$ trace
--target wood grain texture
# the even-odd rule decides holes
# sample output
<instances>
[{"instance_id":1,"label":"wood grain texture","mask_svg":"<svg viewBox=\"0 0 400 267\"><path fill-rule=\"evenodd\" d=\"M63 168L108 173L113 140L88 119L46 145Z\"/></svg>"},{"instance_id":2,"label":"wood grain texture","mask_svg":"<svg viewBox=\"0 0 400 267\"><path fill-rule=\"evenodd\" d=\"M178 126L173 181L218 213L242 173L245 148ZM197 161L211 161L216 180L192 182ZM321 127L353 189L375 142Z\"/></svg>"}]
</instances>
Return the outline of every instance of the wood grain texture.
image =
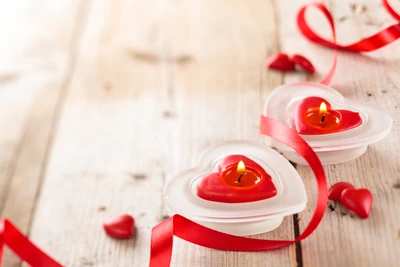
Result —
<instances>
[{"instance_id":1,"label":"wood grain texture","mask_svg":"<svg viewBox=\"0 0 400 267\"><path fill-rule=\"evenodd\" d=\"M333 51L308 43L299 33L294 20L300 6L309 1L273 0L228 1L196 0L188 1L142 0L86 0L25 3L9 3L0 10L2 37L0 44L0 149L0 215L9 217L41 247L66 266L147 266L149 258L150 234L152 227L168 217L163 201L162 188L171 175L196 164L201 152L210 145L233 139L262 140L258 133L258 120L266 95L279 84L308 80L318 82L328 70L332 61ZM389 266L396 266L400 259L400 215L397 211L400 203L398 103L400 98L398 90L399 47L397 43L366 56L340 52L338 70L332 85L347 97L366 101L387 108L395 120L393 132L388 138L370 147L365 155L353 162L325 167L330 185L338 181L350 181L357 186L370 188L375 199L369 220L357 219L338 204L331 205L321 225L313 235L299 245L273 251L248 253L219 251L203 248L175 238L172 266ZM393 21L384 12L378 0L358 1L328 1L338 23L339 42L349 43L374 32ZM288 216L277 231L256 236L260 238L292 239L305 227L311 217L316 198L314 179L308 167L299 166L298 170L304 179L309 197L308 208L294 219ZM265 69L264 62L269 55L280 50L290 53L302 53L315 63L318 73L310 75L300 72L284 74ZM136 218L137 236L131 240L113 240L104 234L101 225L104 220L122 213L130 213ZM329 33L327 24L319 13L311 11L308 15L317 31ZM4 266L20 266L16 258L7 253Z\"/></svg>"},{"instance_id":2,"label":"wood grain texture","mask_svg":"<svg viewBox=\"0 0 400 267\"><path fill-rule=\"evenodd\" d=\"M366 101L387 109L394 119L394 127L391 134L384 140L369 147L367 153L358 159L347 163L324 167L330 185L340 181L349 181L357 187L365 187L371 190L374 198L373 208L369 219L362 220L349 213L341 204L330 202L323 221L315 233L309 238L301 243L303 266L397 266L400 259L400 241L398 235L400 229L398 207L400 203L399 189L395 186L399 183L399 150L398 145L399 135L398 114L399 98L399 77L397 73L400 57L393 55L399 55L399 43L397 42L376 52L363 55L341 52L337 70L332 86L339 90L345 97ZM380 1L331 1L327 3L335 18L337 25L338 38L340 43L348 44L374 33L393 22L380 5ZM333 54L331 50L318 47L308 42L293 28L289 27L280 28L289 38L282 38L282 45L286 50L300 52L316 63L318 74L307 79L318 82L330 66ZM304 178L310 202L306 210L299 215L301 230L305 227L309 221L315 206L316 195L314 178L309 168L300 165L297 169ZM279 1L281 19L294 18L298 8L308 1ZM315 30L329 37L329 26L318 12L310 10L309 20ZM287 83L297 81L297 75L289 75L284 78ZM294 25L290 21L281 25Z\"/></svg>"},{"instance_id":3,"label":"wood grain texture","mask_svg":"<svg viewBox=\"0 0 400 267\"><path fill-rule=\"evenodd\" d=\"M45 163L48 145L51 139L51 134L57 115L58 107L63 98L64 89L67 82L73 58L73 49L75 45L75 16L79 11L78 1L65 1L55 4L42 1L36 1L34 6L28 1L11 2L3 3L0 13L1 26L0 57L0 120L1 129L0 136L0 217L6 217L13 221L23 231L28 231L41 181L43 167ZM6 253L3 263L6 266L20 266L20 261L11 253ZM62 14L60 20L57 14Z\"/></svg>"},{"instance_id":4,"label":"wood grain texture","mask_svg":"<svg viewBox=\"0 0 400 267\"><path fill-rule=\"evenodd\" d=\"M280 84L281 74L267 72L264 67L265 54L278 49L276 41L273 8L271 3L259 0L244 4L241 0L228 3L209 1L178 2L98 1L91 7L78 65L68 91L68 95L48 164L31 235L47 251L68 266L145 266L149 258L149 242L151 227L163 220L166 214L161 192L167 176L194 165L202 150L219 141L242 138L258 140L257 122L263 101L268 91ZM296 265L294 247L271 252L257 253L222 252L198 247L176 239L172 266L272 266L278 262L286 267ZM106 236L101 229L101 223L105 218L129 211L137 218L137 238L127 241L115 241ZM278 231L258 237L294 238L293 221L289 217Z\"/></svg>"},{"instance_id":5,"label":"wood grain texture","mask_svg":"<svg viewBox=\"0 0 400 267\"><path fill-rule=\"evenodd\" d=\"M202 1L205 3L185 8L183 12L187 13L191 17L192 33L189 44L192 48L193 62L184 66L175 65L175 90L183 95L183 101L178 104L178 111L180 123L180 130L185 141L181 146L176 159L180 162L179 169L184 169L195 164L201 151L210 145L227 140L238 139L260 140L258 132L258 121L264 100L268 92L281 83L281 74L267 71L264 66L266 56L279 49L279 44L276 40L274 7L270 1L252 1L248 2L238 1L223 2L215 1ZM277 266L296 266L295 246L271 252L246 253L217 251L199 247L177 239L173 266ZM279 231L256 236L259 238L294 239L293 218L287 218ZM187 43L174 42L179 45L171 47L172 54L179 54L179 49L183 50Z\"/></svg>"}]
</instances>

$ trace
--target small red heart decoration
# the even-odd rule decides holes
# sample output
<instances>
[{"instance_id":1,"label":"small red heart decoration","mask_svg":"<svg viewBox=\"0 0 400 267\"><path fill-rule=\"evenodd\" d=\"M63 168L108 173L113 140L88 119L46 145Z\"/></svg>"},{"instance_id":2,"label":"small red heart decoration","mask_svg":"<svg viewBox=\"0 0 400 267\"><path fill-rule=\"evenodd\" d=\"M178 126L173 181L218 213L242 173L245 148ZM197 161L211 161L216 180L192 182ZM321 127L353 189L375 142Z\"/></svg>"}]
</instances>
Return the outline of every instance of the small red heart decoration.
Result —
<instances>
[{"instance_id":1,"label":"small red heart decoration","mask_svg":"<svg viewBox=\"0 0 400 267\"><path fill-rule=\"evenodd\" d=\"M301 100L297 105L294 112L293 123L293 128L300 134L306 135L319 134L325 134L329 133L340 132L352 129L362 124L362 120L358 112L354 112L349 110L333 110L330 103L326 100L320 97L308 97ZM318 108L324 101L327 107L330 112L335 112L341 116L340 124L338 128L332 129L326 129L314 126L309 124L306 120L308 112L312 109Z\"/></svg>"},{"instance_id":2,"label":"small red heart decoration","mask_svg":"<svg viewBox=\"0 0 400 267\"><path fill-rule=\"evenodd\" d=\"M267 174L265 170L256 162L242 155L233 155L226 157L219 162L218 168L218 172L212 173L206 176L198 183L197 190L197 195L203 199L217 202L232 203L240 203L256 201L266 199L275 196L277 192L272 180L271 176ZM229 165L239 162L241 159L246 166L250 166L260 171L263 178L258 187L250 189L245 192L226 186L222 180L220 173Z\"/></svg>"},{"instance_id":3,"label":"small red heart decoration","mask_svg":"<svg viewBox=\"0 0 400 267\"><path fill-rule=\"evenodd\" d=\"M344 190L343 191L341 197L341 201L344 206L349 210L355 213L359 217L364 219L368 217L369 215L372 204L373 198L372 194L369 190L364 188L356 189L349 188Z\"/></svg>"},{"instance_id":4,"label":"small red heart decoration","mask_svg":"<svg viewBox=\"0 0 400 267\"><path fill-rule=\"evenodd\" d=\"M291 59L293 63L299 66L306 71L310 73L315 73L315 69L313 65L308 59L301 55L297 54L293 55L292 59Z\"/></svg>"},{"instance_id":5,"label":"small red heart decoration","mask_svg":"<svg viewBox=\"0 0 400 267\"><path fill-rule=\"evenodd\" d=\"M129 238L133 236L134 232L134 218L128 214L124 214L114 218L112 218L108 220L103 223L103 227L105 231L109 236L120 239Z\"/></svg>"},{"instance_id":6,"label":"small red heart decoration","mask_svg":"<svg viewBox=\"0 0 400 267\"><path fill-rule=\"evenodd\" d=\"M268 58L266 62L266 66L271 69L274 69L284 71L291 71L295 69L295 66L293 62L289 57L287 54L282 53L278 52L280 53L277 53Z\"/></svg>"},{"instance_id":7,"label":"small red heart decoration","mask_svg":"<svg viewBox=\"0 0 400 267\"><path fill-rule=\"evenodd\" d=\"M331 200L340 202L342 193L345 189L350 189L348 188L354 189L354 187L351 183L345 182L339 182L337 183L336 183L329 188L328 195L328 199Z\"/></svg>"}]
</instances>

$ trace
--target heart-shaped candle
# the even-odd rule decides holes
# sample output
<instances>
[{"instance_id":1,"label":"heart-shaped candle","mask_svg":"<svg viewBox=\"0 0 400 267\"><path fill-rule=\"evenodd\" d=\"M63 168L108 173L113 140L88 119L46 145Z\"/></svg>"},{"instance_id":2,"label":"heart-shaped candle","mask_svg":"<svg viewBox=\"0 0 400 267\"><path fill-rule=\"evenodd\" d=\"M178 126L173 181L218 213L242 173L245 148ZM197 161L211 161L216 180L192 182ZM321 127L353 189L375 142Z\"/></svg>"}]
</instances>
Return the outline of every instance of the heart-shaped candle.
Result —
<instances>
[{"instance_id":1,"label":"heart-shaped candle","mask_svg":"<svg viewBox=\"0 0 400 267\"><path fill-rule=\"evenodd\" d=\"M330 103L326 100L320 97L308 97L301 100L297 105L294 112L293 121L293 128L300 134L306 135L321 134L325 134L339 132L349 130L359 126L362 124L362 120L358 112L354 112L349 110L333 110Z\"/></svg>"},{"instance_id":2,"label":"heart-shaped candle","mask_svg":"<svg viewBox=\"0 0 400 267\"><path fill-rule=\"evenodd\" d=\"M368 145L381 140L389 133L392 126L392 118L386 111L376 106L356 100L347 99L336 90L322 84L306 83L300 83L281 86L272 91L268 96L264 106L263 116L267 116L280 121L298 132L317 154L323 165L335 164L352 160L362 155L367 149ZM307 164L297 153L283 145L268 139L266 141L281 151L286 158L295 163L302 164Z\"/></svg>"},{"instance_id":3,"label":"heart-shaped candle","mask_svg":"<svg viewBox=\"0 0 400 267\"><path fill-rule=\"evenodd\" d=\"M266 199L276 195L276 189L269 174L258 164L252 160L242 155L230 155L221 160L218 165L218 171L205 176L199 183L197 187L197 194L200 198L211 201L230 203L238 203L256 201Z\"/></svg>"},{"instance_id":4,"label":"heart-shaped candle","mask_svg":"<svg viewBox=\"0 0 400 267\"><path fill-rule=\"evenodd\" d=\"M297 213L305 208L307 199L305 189L301 178L289 161L273 149L257 142L241 141L229 141L211 147L203 153L197 166L183 171L172 177L166 185L164 191L165 202L169 212L180 214L198 223L221 232L244 236L270 231L278 227L282 222L284 217Z\"/></svg>"}]
</instances>

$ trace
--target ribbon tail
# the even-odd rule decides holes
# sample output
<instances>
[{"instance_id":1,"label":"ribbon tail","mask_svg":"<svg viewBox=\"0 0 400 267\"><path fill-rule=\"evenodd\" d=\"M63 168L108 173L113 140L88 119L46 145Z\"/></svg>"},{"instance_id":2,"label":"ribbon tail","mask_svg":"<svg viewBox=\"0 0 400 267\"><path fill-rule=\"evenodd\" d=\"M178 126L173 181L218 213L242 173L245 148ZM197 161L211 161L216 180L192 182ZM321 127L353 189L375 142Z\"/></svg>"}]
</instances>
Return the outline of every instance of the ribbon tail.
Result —
<instances>
[{"instance_id":1,"label":"ribbon tail","mask_svg":"<svg viewBox=\"0 0 400 267\"><path fill-rule=\"evenodd\" d=\"M400 16L389 4L387 0L382 0L382 4L390 15L395 19L399 21L400 21Z\"/></svg>"},{"instance_id":2,"label":"ribbon tail","mask_svg":"<svg viewBox=\"0 0 400 267\"><path fill-rule=\"evenodd\" d=\"M33 267L62 267L62 265L58 263L53 259L41 250L35 245L12 224L12 223L5 219L0 221L0 252L2 252L2 246L6 245L21 259ZM2 253L0 253L0 260L2 256Z\"/></svg>"},{"instance_id":3,"label":"ribbon tail","mask_svg":"<svg viewBox=\"0 0 400 267\"><path fill-rule=\"evenodd\" d=\"M150 258L150 262L149 267L166 267L170 266L171 259L172 255L174 227L174 215L156 226L152 229L151 244Z\"/></svg>"},{"instance_id":4,"label":"ribbon tail","mask_svg":"<svg viewBox=\"0 0 400 267\"><path fill-rule=\"evenodd\" d=\"M2 264L3 248L4 244L4 240L5 224L5 220L0 220L0 267Z\"/></svg>"}]
</instances>

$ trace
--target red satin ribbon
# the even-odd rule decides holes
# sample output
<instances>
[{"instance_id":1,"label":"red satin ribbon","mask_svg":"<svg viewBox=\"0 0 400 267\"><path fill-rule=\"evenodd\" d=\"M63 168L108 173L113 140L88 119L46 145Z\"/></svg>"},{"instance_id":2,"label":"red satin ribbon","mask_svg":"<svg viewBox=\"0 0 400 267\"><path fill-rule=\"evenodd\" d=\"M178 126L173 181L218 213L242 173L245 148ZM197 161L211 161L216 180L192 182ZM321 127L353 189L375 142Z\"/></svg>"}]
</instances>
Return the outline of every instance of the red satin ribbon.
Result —
<instances>
[{"instance_id":1,"label":"red satin ribbon","mask_svg":"<svg viewBox=\"0 0 400 267\"><path fill-rule=\"evenodd\" d=\"M311 148L296 132L279 122L267 117L262 116L260 130L262 134L267 135L289 146L299 153L309 164L315 175L318 187L318 197L314 215L303 233L294 240L264 240L240 237L226 234L204 227L179 215L175 215L153 228L152 234L150 267L156 267L170 266L174 235L189 242L213 249L240 251L256 251L277 249L297 242L309 236L316 228L320 222L325 211L327 200L327 187L325 174L317 156ZM301 8L298 14L297 21L300 30L306 38L320 45L335 49L333 64L330 70L321 83L329 84L334 74L337 60L337 49L358 52L366 52L378 49L400 38L400 23L390 26L376 34L350 45L337 45L334 21L328 9L321 3L310 3ZM6 219L0 221L0 267L2 258L3 246L7 245L24 261L34 267L60 267L61 265L47 255L37 247L14 226ZM305 12L310 6L321 10L329 22L333 37L333 42L318 36L309 26L305 18ZM383 5L394 18L400 21L400 15L396 13L386 0L382 0Z\"/></svg>"},{"instance_id":2,"label":"red satin ribbon","mask_svg":"<svg viewBox=\"0 0 400 267\"><path fill-rule=\"evenodd\" d=\"M262 251L275 249L287 246L308 237L316 228L320 222L324 214L328 200L327 195L327 186L325 174L322 166L317 156L310 146L294 131L283 124L271 118L262 116L261 121L260 132L292 148L300 154L308 163L312 169L315 175L318 187L318 196L316 208L313 216L309 224L301 235L294 240L265 240L241 237L231 235L223 233L207 228L196 223L179 215L174 215L165 221L154 227L152 233L150 267L166 267L170 265L173 243L173 235L192 243L209 248L221 250L244 251Z\"/></svg>"},{"instance_id":3,"label":"red satin ribbon","mask_svg":"<svg viewBox=\"0 0 400 267\"><path fill-rule=\"evenodd\" d=\"M252 251L269 250L283 247L302 240L307 237L316 229L322 218L326 207L327 197L327 188L325 174L318 158L314 152L302 138L294 131L279 122L267 117L262 116L260 130L262 134L267 135L289 146L299 153L308 163L314 172L318 186L318 196L316 208L313 216L309 224L301 235L294 240L261 240L234 236L215 231L202 226L179 215L175 215L153 228L151 246L151 252L150 267L169 266L172 254L173 240L174 235L189 242L210 248L222 250L245 251ZM311 3L302 7L299 12L297 18L298 27L305 37L318 44L324 46L334 49L334 58L331 68L326 76L321 82L327 85L331 82L336 68L337 60L337 49L355 52L369 52L380 48L391 43L400 37L400 23L390 26L374 35L349 45L341 45L336 43L336 32L333 18L329 11L323 3ZM314 7L320 10L324 14L328 21L332 30L333 42L325 39L316 34L309 26L305 18L306 9ZM382 0L383 5L390 14L396 19L400 21L400 16L391 7L386 0Z\"/></svg>"},{"instance_id":4,"label":"red satin ribbon","mask_svg":"<svg viewBox=\"0 0 400 267\"><path fill-rule=\"evenodd\" d=\"M337 60L337 49L355 52L368 52L376 50L391 43L400 38L400 16L394 10L389 4L387 0L382 0L382 3L388 13L392 15L399 23L388 27L386 29L382 30L376 34L349 45L341 45L336 43L336 32L333 18L331 14L324 4L319 2L315 3L311 3L304 6L298 11L297 22L299 29L305 37L311 41L320 45L334 49L334 59L331 68L326 76L321 82L322 84L329 85L333 77L336 68ZM305 14L308 8L314 7L321 11L328 21L332 31L333 42L332 42L321 37L311 29L305 18Z\"/></svg>"},{"instance_id":5,"label":"red satin ribbon","mask_svg":"<svg viewBox=\"0 0 400 267\"><path fill-rule=\"evenodd\" d=\"M3 246L6 245L21 259L30 265L34 267L62 267L62 265L58 263L45 253L36 246L14 226L12 223L5 219L1 219L0 222L0 266L1 266L3 250Z\"/></svg>"}]
</instances>

